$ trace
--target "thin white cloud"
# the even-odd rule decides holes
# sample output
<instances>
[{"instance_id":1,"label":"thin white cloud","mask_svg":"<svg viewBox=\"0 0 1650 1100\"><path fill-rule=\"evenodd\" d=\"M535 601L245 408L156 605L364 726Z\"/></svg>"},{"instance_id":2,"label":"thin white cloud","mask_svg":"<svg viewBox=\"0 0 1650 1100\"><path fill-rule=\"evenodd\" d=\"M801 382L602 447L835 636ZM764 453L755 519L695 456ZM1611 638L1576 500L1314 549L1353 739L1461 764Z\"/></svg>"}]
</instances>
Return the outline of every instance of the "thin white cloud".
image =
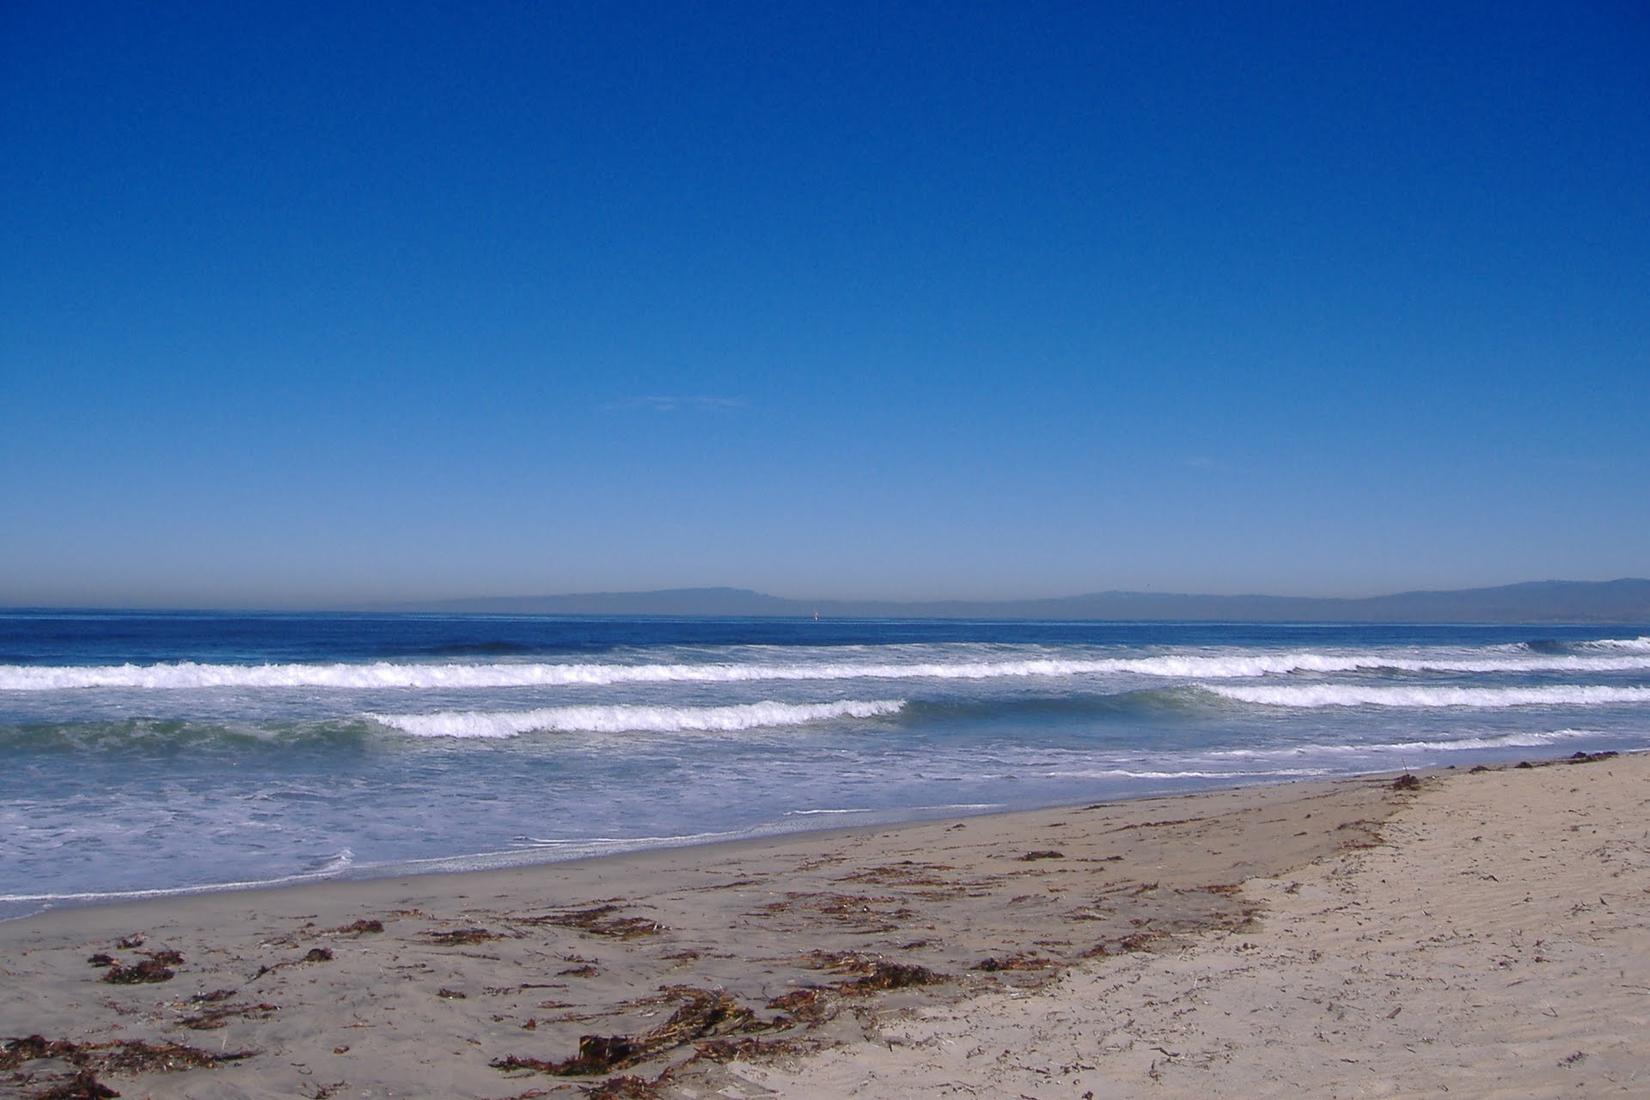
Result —
<instances>
[{"instance_id":1,"label":"thin white cloud","mask_svg":"<svg viewBox=\"0 0 1650 1100\"><path fill-rule=\"evenodd\" d=\"M627 398L611 406L617 408L639 408L661 413L670 413L680 411L708 411L742 409L748 405L744 398L724 395L678 395L654 394Z\"/></svg>"}]
</instances>

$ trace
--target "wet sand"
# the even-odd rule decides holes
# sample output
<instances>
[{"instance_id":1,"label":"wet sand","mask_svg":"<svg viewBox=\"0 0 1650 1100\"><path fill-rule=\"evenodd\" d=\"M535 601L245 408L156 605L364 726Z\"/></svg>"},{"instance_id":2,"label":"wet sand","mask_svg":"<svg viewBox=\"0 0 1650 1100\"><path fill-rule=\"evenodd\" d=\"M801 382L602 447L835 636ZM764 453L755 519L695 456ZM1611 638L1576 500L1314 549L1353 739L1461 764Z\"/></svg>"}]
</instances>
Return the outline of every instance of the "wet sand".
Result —
<instances>
[{"instance_id":1,"label":"wet sand","mask_svg":"<svg viewBox=\"0 0 1650 1100\"><path fill-rule=\"evenodd\" d=\"M1650 1080L1650 1041L1639 1037L1650 1002L1650 867L1643 825L1650 759L1621 757L1582 765L1431 774L1415 790L1387 775L784 837L509 870L334 883L62 911L0 925L0 1095L169 1097L622 1096L1255 1095L1292 1087L1326 1095L1495 1094L1496 1082L1595 1093Z\"/></svg>"}]
</instances>

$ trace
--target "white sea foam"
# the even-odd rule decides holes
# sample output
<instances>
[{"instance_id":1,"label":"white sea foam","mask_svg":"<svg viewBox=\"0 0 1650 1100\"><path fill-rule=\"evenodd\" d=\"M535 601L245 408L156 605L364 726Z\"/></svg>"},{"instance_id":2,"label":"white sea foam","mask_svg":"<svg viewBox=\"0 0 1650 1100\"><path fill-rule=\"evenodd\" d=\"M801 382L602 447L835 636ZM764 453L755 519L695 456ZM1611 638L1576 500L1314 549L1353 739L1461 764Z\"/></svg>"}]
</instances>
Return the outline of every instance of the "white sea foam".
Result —
<instances>
[{"instance_id":1,"label":"white sea foam","mask_svg":"<svg viewBox=\"0 0 1650 1100\"><path fill-rule=\"evenodd\" d=\"M1279 777L1305 777L1328 775L1330 770L1321 768L1300 768L1268 769L1255 771L1161 770L1135 770L1119 768L1103 769L1078 769L1050 771L1043 774L1052 778L1119 778L1165 780L1188 779L1229 779L1236 778L1259 779Z\"/></svg>"},{"instance_id":2,"label":"white sea foam","mask_svg":"<svg viewBox=\"0 0 1650 1100\"><path fill-rule=\"evenodd\" d=\"M1127 674L1188 679L1242 679L1294 673L1340 673L1379 670L1464 673L1601 672L1650 670L1650 638L1603 646L1610 655L1499 654L1490 658L1422 652L1219 654L1102 658L1051 658L890 662L824 661L772 664L759 661L702 663L414 662L234 665L185 662L144 665L84 666L0 665L0 691L30 692L87 689L170 690L223 688L372 690L377 689L457 689L667 683L724 683L782 681L1050 678L1103 674Z\"/></svg>"},{"instance_id":3,"label":"white sea foam","mask_svg":"<svg viewBox=\"0 0 1650 1100\"><path fill-rule=\"evenodd\" d=\"M579 847L594 845L627 846L634 848L680 846L738 837L747 835L746 831L732 830L650 836L627 836L623 837L595 836L572 838L544 838L528 836L519 838L536 847L546 848ZM415 863L423 861L408 861Z\"/></svg>"},{"instance_id":4,"label":"white sea foam","mask_svg":"<svg viewBox=\"0 0 1650 1100\"><path fill-rule=\"evenodd\" d=\"M732 732L761 728L794 726L817 721L845 718L863 719L897 714L906 704L903 700L848 701L811 704L793 704L769 701L731 706L646 706L640 705L562 706L523 711L470 712L442 712L427 714L372 714L367 716L380 724L418 737L503 738L530 732Z\"/></svg>"},{"instance_id":5,"label":"white sea foam","mask_svg":"<svg viewBox=\"0 0 1650 1100\"><path fill-rule=\"evenodd\" d=\"M1453 707L1464 708L1501 708L1527 706L1589 706L1650 703L1650 688L1570 685L1522 687L1385 686L1340 684L1277 686L1209 686L1201 689L1230 700L1273 706L1303 708L1367 706L1419 708Z\"/></svg>"},{"instance_id":6,"label":"white sea foam","mask_svg":"<svg viewBox=\"0 0 1650 1100\"><path fill-rule=\"evenodd\" d=\"M831 809L811 809L786 811L786 816L844 815L872 813L877 811L870 808L835 808Z\"/></svg>"},{"instance_id":7,"label":"white sea foam","mask_svg":"<svg viewBox=\"0 0 1650 1100\"><path fill-rule=\"evenodd\" d=\"M1211 759L1278 759L1325 755L1354 755L1411 752L1444 752L1544 746L1571 740L1604 736L1599 731L1583 729L1563 729L1551 731L1528 731L1505 734L1438 740L1422 740L1361 744L1326 744L1310 743L1281 748L1211 750L1197 755Z\"/></svg>"},{"instance_id":8,"label":"white sea foam","mask_svg":"<svg viewBox=\"0 0 1650 1100\"><path fill-rule=\"evenodd\" d=\"M19 894L0 894L0 903L104 902L139 900L207 893L239 891L272 887L333 878L349 870L354 861L353 852L346 848L341 850L324 866L314 871L261 879L213 883L189 886L120 891Z\"/></svg>"}]
</instances>

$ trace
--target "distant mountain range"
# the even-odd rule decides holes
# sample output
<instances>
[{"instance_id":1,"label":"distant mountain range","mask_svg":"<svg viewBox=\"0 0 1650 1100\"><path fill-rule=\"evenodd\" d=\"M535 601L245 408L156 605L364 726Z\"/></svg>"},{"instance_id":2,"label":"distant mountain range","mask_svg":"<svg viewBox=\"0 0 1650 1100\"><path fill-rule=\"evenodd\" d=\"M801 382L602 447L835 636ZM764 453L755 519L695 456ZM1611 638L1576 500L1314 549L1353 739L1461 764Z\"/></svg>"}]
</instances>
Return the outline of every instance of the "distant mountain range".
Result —
<instances>
[{"instance_id":1,"label":"distant mountain range","mask_svg":"<svg viewBox=\"0 0 1650 1100\"><path fill-rule=\"evenodd\" d=\"M1226 596L1116 591L1043 599L990 601L801 600L734 588L696 588L561 595L475 598L398 605L395 610L464 613L541 614L580 616L700 616L798 618L803 617L860 618L1116 620L1319 622L1575 622L1650 623L1650 580L1631 578L1608 581L1545 581L1472 589L1408 592L1364 598L1329 598L1251 595Z\"/></svg>"}]
</instances>

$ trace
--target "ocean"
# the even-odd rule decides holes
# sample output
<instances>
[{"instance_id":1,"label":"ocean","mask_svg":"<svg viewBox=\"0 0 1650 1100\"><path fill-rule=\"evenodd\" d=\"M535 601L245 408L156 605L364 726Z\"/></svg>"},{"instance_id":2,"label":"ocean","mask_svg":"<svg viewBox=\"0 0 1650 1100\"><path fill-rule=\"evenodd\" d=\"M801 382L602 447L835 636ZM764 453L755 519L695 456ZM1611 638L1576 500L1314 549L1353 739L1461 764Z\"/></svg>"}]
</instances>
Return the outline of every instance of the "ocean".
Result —
<instances>
[{"instance_id":1,"label":"ocean","mask_svg":"<svg viewBox=\"0 0 1650 1100\"><path fill-rule=\"evenodd\" d=\"M513 865L696 842L1264 782L1650 746L1650 627L770 620L43 612L0 614L0 919L67 905L274 883Z\"/></svg>"}]
</instances>

